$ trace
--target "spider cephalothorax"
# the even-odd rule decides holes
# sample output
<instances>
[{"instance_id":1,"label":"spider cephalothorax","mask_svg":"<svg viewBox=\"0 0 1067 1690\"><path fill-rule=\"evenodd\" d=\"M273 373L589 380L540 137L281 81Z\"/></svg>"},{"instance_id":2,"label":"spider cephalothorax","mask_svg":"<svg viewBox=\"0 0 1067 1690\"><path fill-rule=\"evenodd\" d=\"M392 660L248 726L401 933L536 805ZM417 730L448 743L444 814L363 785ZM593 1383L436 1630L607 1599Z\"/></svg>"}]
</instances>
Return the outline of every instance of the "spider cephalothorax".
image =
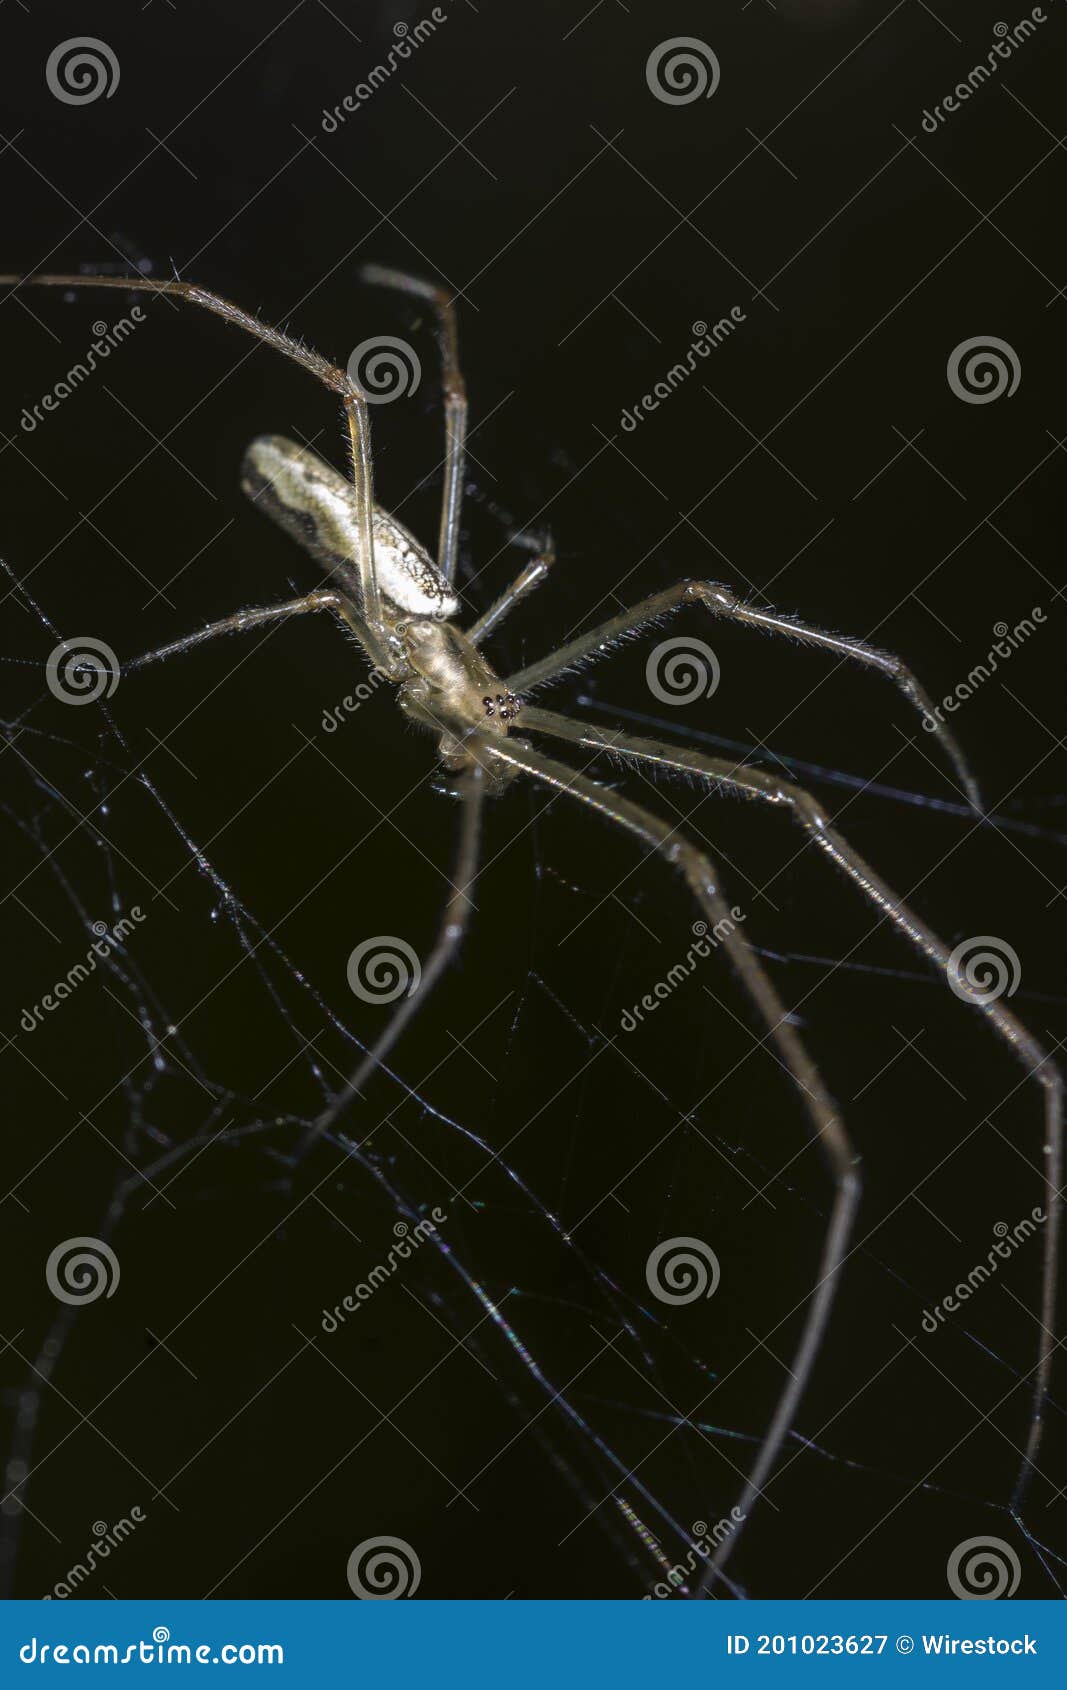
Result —
<instances>
[{"instance_id":1,"label":"spider cephalothorax","mask_svg":"<svg viewBox=\"0 0 1067 1690\"><path fill-rule=\"evenodd\" d=\"M448 730L450 740L455 729L478 729L494 735L505 735L520 712L520 699L510 691L463 631L448 621L415 618L395 624L407 664L415 676L403 684L404 703L428 725Z\"/></svg>"},{"instance_id":2,"label":"spider cephalothorax","mask_svg":"<svg viewBox=\"0 0 1067 1690\"><path fill-rule=\"evenodd\" d=\"M482 702L487 720L497 717L500 722L507 723L518 717L521 707L521 701L515 694L507 692L484 696Z\"/></svg>"}]
</instances>

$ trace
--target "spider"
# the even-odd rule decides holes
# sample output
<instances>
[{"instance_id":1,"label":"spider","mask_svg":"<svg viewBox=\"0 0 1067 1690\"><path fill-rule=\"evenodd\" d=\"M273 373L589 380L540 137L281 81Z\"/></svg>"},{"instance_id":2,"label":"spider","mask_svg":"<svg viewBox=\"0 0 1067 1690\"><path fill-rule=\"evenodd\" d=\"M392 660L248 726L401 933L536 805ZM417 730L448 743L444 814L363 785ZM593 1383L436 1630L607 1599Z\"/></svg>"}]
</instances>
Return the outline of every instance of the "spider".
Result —
<instances>
[{"instance_id":1,"label":"spider","mask_svg":"<svg viewBox=\"0 0 1067 1690\"><path fill-rule=\"evenodd\" d=\"M742 601L727 585L689 578L638 602L508 677L498 676L482 649L507 616L546 578L554 558L547 543L504 591L466 630L459 627L455 583L464 471L467 404L453 303L438 285L396 270L367 266L364 282L398 290L431 308L439 346L445 418L444 488L437 558L374 501L368 402L350 373L219 296L186 281L91 275L0 276L0 283L165 293L210 311L304 368L340 397L352 453L350 480L310 451L278 436L260 436L248 447L242 468L242 488L324 568L323 585L290 601L242 610L137 658L131 668L170 658L216 637L324 610L339 618L381 676L394 685L400 710L437 739L437 754L461 803L453 887L418 986L402 1003L354 1073L306 1132L292 1160L298 1161L333 1127L439 980L464 937L478 864L483 803L522 776L564 795L595 817L628 833L682 878L708 922L724 933L724 947L791 1081L828 1170L833 1191L817 1273L790 1369L741 1490L737 1510L746 1521L777 1462L823 1343L862 1193L858 1159L840 1113L771 979L741 929L731 921L720 878L709 856L654 812L534 746L528 736L559 741L638 767L680 773L783 809L886 919L985 1016L1043 1093L1046 1221L1039 1340L1029 1433L1013 1497L1017 1506L1035 1467L1054 1348L1054 1292L1059 1236L1058 1192L1062 1181L1062 1081L1054 1062L1011 1010L950 969L951 951L844 839L814 795L772 773L592 724L532 705L530 697L563 675L606 657L623 641L686 607L811 645L890 677L934 731L975 813L983 814L978 789L960 747L907 667L894 655ZM707 1564L698 1594L707 1595L741 1533L732 1532Z\"/></svg>"}]
</instances>

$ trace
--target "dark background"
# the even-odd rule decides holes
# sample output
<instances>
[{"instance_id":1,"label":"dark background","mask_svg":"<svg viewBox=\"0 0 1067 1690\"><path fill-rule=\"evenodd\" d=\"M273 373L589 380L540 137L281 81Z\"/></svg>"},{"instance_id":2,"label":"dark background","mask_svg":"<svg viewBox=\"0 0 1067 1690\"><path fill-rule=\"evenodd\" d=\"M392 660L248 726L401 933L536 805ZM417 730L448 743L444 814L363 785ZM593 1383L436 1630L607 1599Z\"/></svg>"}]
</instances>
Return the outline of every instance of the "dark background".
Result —
<instances>
[{"instance_id":1,"label":"dark background","mask_svg":"<svg viewBox=\"0 0 1067 1690\"><path fill-rule=\"evenodd\" d=\"M133 1505L148 1518L81 1593L348 1597L347 1556L367 1537L401 1536L420 1556L423 1596L640 1596L660 1573L631 1516L675 1562L694 1523L727 1515L780 1387L825 1225L829 1185L796 1103L724 962L712 960L636 1034L619 1034L620 1015L685 955L694 913L666 870L570 807L519 787L490 809L476 922L457 968L346 1123L362 1161L326 1143L289 1187L278 1159L384 1021L344 983L352 946L384 931L428 952L445 888L456 813L430 785L433 747L402 724L384 690L330 736L320 723L362 676L362 658L320 619L216 646L122 682L106 709L63 707L43 690L43 665L57 638L91 634L127 658L237 608L304 591L315 567L240 498L237 465L255 433L285 432L344 462L332 400L303 374L204 315L151 298L131 339L31 434L18 421L133 299L23 291L1 301L0 551L24 589L3 599L5 861L4 1407L6 1574L16 1594L43 1595ZM1063 6L934 137L920 121L1017 18L993 5L751 0L725 7L454 3L433 37L331 135L320 122L429 8L325 3L26 8L1 11L3 268L176 272L233 298L341 360L371 334L404 335L423 360L422 386L374 415L378 497L429 542L436 536L441 431L433 340L418 311L358 281L367 259L433 274L457 294L474 427L460 577L472 617L521 566L504 518L556 536L556 573L492 647L503 674L599 617L683 575L703 576L903 654L940 698L989 652L993 625L1044 607L1047 623L955 717L998 824L976 825L918 720L888 684L801 649L691 617L676 623L713 644L723 672L714 698L680 711L657 706L643 681L647 639L545 701L610 720L620 710L817 766L809 777L846 832L947 940L997 935L1022 961L1014 1007L1049 1045L1061 1039L1062 651L1064 251ZM705 841L844 1111L865 1165L865 1206L829 1334L779 1474L737 1545L721 1595L941 1595L953 1546L992 1532L1020 1555L1023 1596L1055 1596L1066 1550L1062 1355L1037 1479L1020 1522L1006 1511L1028 1422L1040 1261L1033 1242L933 1339L920 1319L1042 1196L1040 1098L1015 1061L777 815L629 775L622 784ZM43 1264L56 1241L107 1235L122 1265L119 1291L57 1328ZM716 1297L675 1311L648 1298L643 1265L655 1243L678 1234L705 1238L723 1265ZM318 1322L389 1251L397 1216L443 1206L445 1252L425 1248L336 1335ZM28 1035L18 1017L86 952L90 922L144 909L126 956ZM715 97L675 108L652 97L644 66L659 41L690 34L713 46L722 76ZM964 405L945 381L951 349L979 333L1007 339L1022 365L1019 391L990 405ZM81 33L105 37L122 71L112 97L67 107L44 86L51 48ZM746 321L685 386L632 433L619 419L733 305ZM201 1133L213 1140L152 1182L137 1173Z\"/></svg>"}]
</instances>

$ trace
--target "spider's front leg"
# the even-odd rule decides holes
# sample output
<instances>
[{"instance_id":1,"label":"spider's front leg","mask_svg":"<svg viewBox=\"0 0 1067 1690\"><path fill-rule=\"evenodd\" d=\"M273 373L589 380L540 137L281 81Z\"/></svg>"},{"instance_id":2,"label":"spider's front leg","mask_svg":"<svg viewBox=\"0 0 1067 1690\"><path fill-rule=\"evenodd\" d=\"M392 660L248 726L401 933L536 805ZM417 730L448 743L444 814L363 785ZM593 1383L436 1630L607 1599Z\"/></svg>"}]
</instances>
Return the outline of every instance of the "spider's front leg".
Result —
<instances>
[{"instance_id":1,"label":"spider's front leg","mask_svg":"<svg viewBox=\"0 0 1067 1690\"><path fill-rule=\"evenodd\" d=\"M523 726L595 751L605 752L636 767L696 775L702 780L784 808L832 862L856 885L875 908L949 981L960 996L974 1003L1042 1091L1044 1112L1043 1150L1046 1213L1037 1365L1033 1372L1031 1422L1013 1497L1013 1507L1020 1504L1037 1465L1053 1357L1060 1343L1055 1334L1056 1294L1060 1252L1061 1190L1063 1179L1063 1079L1054 1060L1024 1024L1004 1003L965 979L954 967L951 949L886 882L834 826L812 794L774 774L655 741L609 730L551 712L525 707Z\"/></svg>"},{"instance_id":2,"label":"spider's front leg","mask_svg":"<svg viewBox=\"0 0 1067 1690\"><path fill-rule=\"evenodd\" d=\"M813 1288L796 1306L808 1304L799 1339L782 1389L741 1492L738 1509L745 1520L773 1472L821 1348L860 1199L859 1160L835 1104L762 963L733 919L710 858L654 813L536 750L523 740L509 738L479 742L482 754L576 800L650 847L666 865L680 872L711 926L724 935L722 944L766 1027L765 1036L793 1084L830 1171L835 1190ZM702 1596L725 1563L739 1536L740 1528L725 1539L705 1568L700 1590ZM718 1387L714 1386L689 1412L692 1420ZM537 719L549 713L532 712Z\"/></svg>"},{"instance_id":3,"label":"spider's front leg","mask_svg":"<svg viewBox=\"0 0 1067 1690\"><path fill-rule=\"evenodd\" d=\"M716 616L823 649L890 677L921 716L951 762L968 802L978 814L984 813L978 785L962 750L948 726L940 718L931 699L902 660L863 641L846 638L772 611L764 611L743 602L729 587L713 582L686 579L630 607L509 678L508 686L519 695L525 695L565 672L577 670L603 657L626 640L686 605L700 604Z\"/></svg>"}]
</instances>

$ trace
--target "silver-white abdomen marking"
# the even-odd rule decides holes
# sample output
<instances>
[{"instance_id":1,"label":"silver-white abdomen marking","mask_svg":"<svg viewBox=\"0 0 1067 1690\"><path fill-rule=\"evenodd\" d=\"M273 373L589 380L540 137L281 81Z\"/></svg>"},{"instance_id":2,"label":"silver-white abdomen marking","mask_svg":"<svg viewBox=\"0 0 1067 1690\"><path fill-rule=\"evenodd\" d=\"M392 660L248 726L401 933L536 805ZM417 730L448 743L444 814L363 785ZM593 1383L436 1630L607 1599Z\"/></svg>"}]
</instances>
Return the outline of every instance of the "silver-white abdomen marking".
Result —
<instances>
[{"instance_id":1,"label":"silver-white abdomen marking","mask_svg":"<svg viewBox=\"0 0 1067 1690\"><path fill-rule=\"evenodd\" d=\"M358 597L357 560L359 539L357 502L352 485L315 453L279 436L264 436L252 441L242 464L242 485L245 492L324 566L341 576ZM380 593L387 604L405 613L444 618L455 616L460 606L427 551L396 518L375 506L373 522L374 554Z\"/></svg>"}]
</instances>

